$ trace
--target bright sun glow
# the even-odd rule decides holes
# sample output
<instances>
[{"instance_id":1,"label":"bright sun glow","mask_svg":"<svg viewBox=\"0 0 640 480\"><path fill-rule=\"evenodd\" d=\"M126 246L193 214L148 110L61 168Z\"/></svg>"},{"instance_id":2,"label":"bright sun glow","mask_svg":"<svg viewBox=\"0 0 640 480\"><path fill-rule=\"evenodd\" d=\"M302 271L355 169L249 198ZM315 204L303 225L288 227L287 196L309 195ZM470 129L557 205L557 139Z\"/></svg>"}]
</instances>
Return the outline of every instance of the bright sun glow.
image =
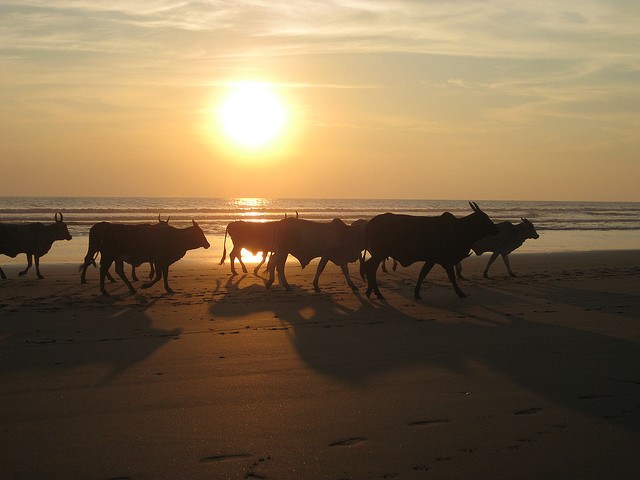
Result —
<instances>
[{"instance_id":1,"label":"bright sun glow","mask_svg":"<svg viewBox=\"0 0 640 480\"><path fill-rule=\"evenodd\" d=\"M282 101L270 84L254 82L242 82L233 84L230 91L223 101L219 109L219 118L223 132L236 145L249 149L262 149L277 139L284 129L287 115Z\"/></svg>"}]
</instances>

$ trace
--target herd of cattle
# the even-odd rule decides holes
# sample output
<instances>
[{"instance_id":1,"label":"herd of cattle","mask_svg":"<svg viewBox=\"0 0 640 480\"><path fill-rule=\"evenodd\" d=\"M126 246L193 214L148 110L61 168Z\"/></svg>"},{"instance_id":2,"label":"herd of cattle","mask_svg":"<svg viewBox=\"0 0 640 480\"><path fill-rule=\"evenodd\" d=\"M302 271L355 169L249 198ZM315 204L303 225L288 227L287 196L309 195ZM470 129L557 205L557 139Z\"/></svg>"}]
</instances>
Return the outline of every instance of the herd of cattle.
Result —
<instances>
[{"instance_id":1,"label":"herd of cattle","mask_svg":"<svg viewBox=\"0 0 640 480\"><path fill-rule=\"evenodd\" d=\"M350 288L357 290L349 274L348 263L359 261L361 277L367 281L367 297L373 292L380 299L384 298L379 289L376 275L378 267L389 258L405 267L416 262L424 262L414 289L415 298L420 298L420 287L427 274L437 263L444 268L458 296L465 297L455 278L463 278L461 261L473 252L479 255L485 252L493 252L483 273L486 278L492 263L501 255L511 277L515 275L510 267L508 255L530 238L539 238L533 224L523 217L518 224L503 222L496 224L474 202L469 202L473 213L459 219L448 212L436 217L384 213L368 220L358 220L349 225L338 219L325 223L285 216L283 220L267 222L233 221L226 227L221 265L225 262L227 235L234 245L229 255L232 275L237 275L234 260L238 259L243 272L248 273L241 257L242 248L255 254L262 252L262 261L253 269L256 275L269 254L267 289L273 284L276 272L281 285L290 290L285 274L286 259L290 254L298 260L303 268L316 258L320 258L313 282L314 289L319 290L319 278L329 260L340 267ZM100 253L100 291L106 296L105 280L114 281L108 270L115 263L115 271L133 293L135 288L124 273L124 262L132 266L132 279L136 281L135 267L148 262L151 266L150 280L141 286L146 289L163 278L166 292L173 293L168 283L169 267L190 250L210 246L202 230L194 220L188 228L175 228L159 218L157 223L138 225L100 222L90 228L88 250L81 268L81 282L85 283L86 271ZM0 254L16 257L20 253L27 254L27 268L18 274L25 275L34 261L37 275L40 279L39 259L48 252L55 240L70 240L71 236L61 214L55 214L55 223L0 224ZM1 267L0 276L7 279Z\"/></svg>"}]
</instances>

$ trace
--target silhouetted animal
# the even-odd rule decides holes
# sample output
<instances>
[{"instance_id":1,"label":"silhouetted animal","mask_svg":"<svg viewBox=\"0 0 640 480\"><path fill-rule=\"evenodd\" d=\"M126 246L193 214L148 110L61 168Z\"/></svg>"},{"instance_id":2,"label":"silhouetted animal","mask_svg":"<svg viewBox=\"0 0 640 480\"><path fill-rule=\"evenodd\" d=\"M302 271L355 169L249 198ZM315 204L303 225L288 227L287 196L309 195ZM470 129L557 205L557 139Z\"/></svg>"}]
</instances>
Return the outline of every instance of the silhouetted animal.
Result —
<instances>
[{"instance_id":1,"label":"silhouetted animal","mask_svg":"<svg viewBox=\"0 0 640 480\"><path fill-rule=\"evenodd\" d=\"M0 253L13 258L21 253L25 253L27 257L27 266L24 271L19 272L19 276L25 275L32 265L32 258L35 262L35 267L38 278L43 279L39 267L39 262L40 258L49 252L54 241L59 240L71 240L71 236L68 230L67 226L64 222L62 213L56 213L54 218L55 222L52 224L45 225L39 222L35 223L21 224L10 224L0 223ZM0 267L0 278L7 279L4 271Z\"/></svg>"},{"instance_id":2,"label":"silhouetted animal","mask_svg":"<svg viewBox=\"0 0 640 480\"><path fill-rule=\"evenodd\" d=\"M86 284L86 273L88 266L92 264L96 267L95 259L100 251L105 233L113 223L107 222L100 222L95 224L90 228L88 244L88 250L83 263L80 267L81 273L81 283ZM168 225L170 218L169 216L166 221L162 221L159 214L158 217L158 224L140 224L145 225L159 227L161 228ZM155 268L152 262L150 265L149 279L153 278L155 274ZM135 271L137 265L132 265L132 280L138 281ZM115 280L107 270L106 276L109 281L113 283Z\"/></svg>"},{"instance_id":3,"label":"silhouetted animal","mask_svg":"<svg viewBox=\"0 0 640 480\"><path fill-rule=\"evenodd\" d=\"M405 267L417 261L426 261L419 274L414 291L415 298L420 299L420 286L425 277L435 264L439 264L445 269L452 284L459 297L466 297L457 285L453 266L470 254L471 245L476 241L488 235L498 234L498 230L486 214L474 203L469 202L474 213L462 218L457 218L448 212L436 217L401 215L387 213L376 216L369 221L366 230L366 247L372 257L365 262L361 273L368 283L367 296L373 291L380 300L384 298L379 290L376 277L377 266L387 257L392 257Z\"/></svg>"},{"instance_id":4,"label":"silhouetted animal","mask_svg":"<svg viewBox=\"0 0 640 480\"><path fill-rule=\"evenodd\" d=\"M486 252L493 252L483 273L484 278L488 278L489 269L493 262L501 255L508 272L510 276L515 277L515 273L511 270L508 255L522 245L526 239L538 239L539 237L532 222L525 218L521 218L521 223L515 225L507 221L495 224L499 232L496 236L487 236L474 243L471 248L478 256ZM462 266L460 262L456 266L456 273L459 278L464 278L462 275Z\"/></svg>"},{"instance_id":5,"label":"silhouetted animal","mask_svg":"<svg viewBox=\"0 0 640 480\"><path fill-rule=\"evenodd\" d=\"M270 288L274 281L274 272L277 268L280 283L288 290L292 290L285 277L285 263L289 254L297 258L303 269L314 258L321 257L313 282L315 291L319 291L318 280L328 261L332 262L340 267L350 288L357 290L349 275L348 263L363 259L361 253L364 247L364 235L366 224L366 220L357 220L352 225L348 225L338 218L328 223L323 223L295 218L289 218L277 222L272 257L268 265L269 277L265 287Z\"/></svg>"},{"instance_id":6,"label":"silhouetted animal","mask_svg":"<svg viewBox=\"0 0 640 480\"><path fill-rule=\"evenodd\" d=\"M254 274L258 273L260 267L262 266L271 250L274 240L274 234L277 221L265 222L235 221L228 224L225 231L223 254L219 264L223 265L226 258L226 239L228 233L233 243L233 248L229 255L232 275L238 275L234 265L236 257L239 261L243 272L247 274L247 269L242 260L240 251L244 248L253 254L260 252L263 254L261 262L254 269Z\"/></svg>"},{"instance_id":7,"label":"silhouetted animal","mask_svg":"<svg viewBox=\"0 0 640 480\"><path fill-rule=\"evenodd\" d=\"M168 225L162 228L152 225L133 225L111 224L105 232L100 250L101 254L100 269L100 291L105 295L109 295L104 286L105 275L112 263L116 264L115 271L125 283L131 292L136 291L124 274L123 261L136 266L146 262L152 262L155 267L156 278L144 284L141 288L148 288L164 277L164 286L167 293L174 293L168 284L168 272L170 265L183 257L188 250L202 247L207 249L210 245L201 229L196 222L192 220L192 226L180 229Z\"/></svg>"}]
</instances>

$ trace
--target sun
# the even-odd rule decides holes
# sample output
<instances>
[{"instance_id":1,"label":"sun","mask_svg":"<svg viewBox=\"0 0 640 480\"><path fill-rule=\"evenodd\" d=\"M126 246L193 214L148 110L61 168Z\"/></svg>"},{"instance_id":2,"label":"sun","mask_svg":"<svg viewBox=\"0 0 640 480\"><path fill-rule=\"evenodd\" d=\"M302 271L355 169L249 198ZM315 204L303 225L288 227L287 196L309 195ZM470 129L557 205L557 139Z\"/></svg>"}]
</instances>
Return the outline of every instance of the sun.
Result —
<instances>
[{"instance_id":1,"label":"sun","mask_svg":"<svg viewBox=\"0 0 640 480\"><path fill-rule=\"evenodd\" d=\"M245 81L232 84L228 93L223 99L218 110L219 120L223 134L235 145L250 150L260 150L272 144L282 135L287 119L287 114L283 101L271 84Z\"/></svg>"}]
</instances>

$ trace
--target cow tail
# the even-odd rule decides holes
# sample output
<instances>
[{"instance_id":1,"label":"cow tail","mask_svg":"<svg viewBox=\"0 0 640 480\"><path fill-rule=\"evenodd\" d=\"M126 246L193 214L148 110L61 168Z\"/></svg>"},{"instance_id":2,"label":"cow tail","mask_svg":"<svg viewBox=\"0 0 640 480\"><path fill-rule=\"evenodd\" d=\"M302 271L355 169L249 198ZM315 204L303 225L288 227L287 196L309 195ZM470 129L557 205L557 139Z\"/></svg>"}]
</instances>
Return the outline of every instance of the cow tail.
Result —
<instances>
[{"instance_id":1,"label":"cow tail","mask_svg":"<svg viewBox=\"0 0 640 480\"><path fill-rule=\"evenodd\" d=\"M220 261L219 265L223 265L225 261L226 257L226 241L228 230L228 224L225 230L225 235L223 245L223 255Z\"/></svg>"}]
</instances>

